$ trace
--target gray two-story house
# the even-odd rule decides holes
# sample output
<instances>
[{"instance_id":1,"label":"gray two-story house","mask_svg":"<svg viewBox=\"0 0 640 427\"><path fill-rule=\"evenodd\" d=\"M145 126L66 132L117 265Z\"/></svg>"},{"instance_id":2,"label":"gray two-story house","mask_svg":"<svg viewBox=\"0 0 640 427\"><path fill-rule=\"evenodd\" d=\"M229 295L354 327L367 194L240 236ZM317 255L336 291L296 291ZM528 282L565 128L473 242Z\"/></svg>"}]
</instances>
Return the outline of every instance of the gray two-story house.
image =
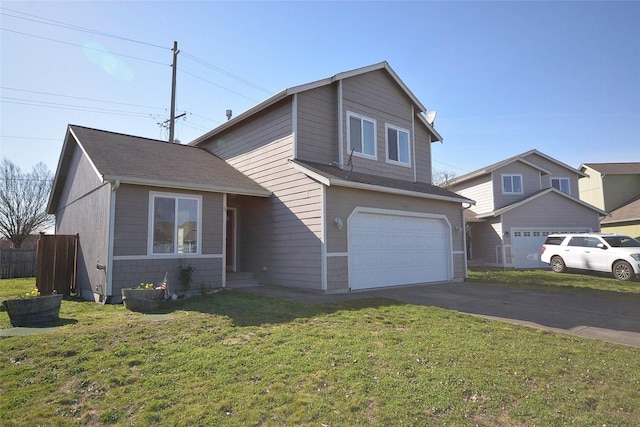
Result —
<instances>
[{"instance_id":1,"label":"gray two-story house","mask_svg":"<svg viewBox=\"0 0 640 427\"><path fill-rule=\"evenodd\" d=\"M121 288L158 280L168 271L170 283L176 283L177 264L195 266L194 283L210 286L228 286L229 277L240 272L251 272L261 284L303 288L324 292L344 292L350 290L465 279L466 273L464 209L474 204L471 198L431 185L431 143L442 139L426 116L426 109L385 61L282 91L185 146L73 126L69 127L55 179L48 212L55 213L58 234L80 234L79 286L87 298L118 297ZM96 261L106 263L106 271L96 271Z\"/></svg>"},{"instance_id":2,"label":"gray two-story house","mask_svg":"<svg viewBox=\"0 0 640 427\"><path fill-rule=\"evenodd\" d=\"M463 196L475 200L476 204L466 211L467 251L469 265L518 268L539 268L548 266L540 261L540 249L548 234L556 232L591 232L600 230L599 217L609 215L604 211L579 199L578 181L586 176L583 172L567 165L537 150L533 149L469 173L448 182L448 188Z\"/></svg>"}]
</instances>

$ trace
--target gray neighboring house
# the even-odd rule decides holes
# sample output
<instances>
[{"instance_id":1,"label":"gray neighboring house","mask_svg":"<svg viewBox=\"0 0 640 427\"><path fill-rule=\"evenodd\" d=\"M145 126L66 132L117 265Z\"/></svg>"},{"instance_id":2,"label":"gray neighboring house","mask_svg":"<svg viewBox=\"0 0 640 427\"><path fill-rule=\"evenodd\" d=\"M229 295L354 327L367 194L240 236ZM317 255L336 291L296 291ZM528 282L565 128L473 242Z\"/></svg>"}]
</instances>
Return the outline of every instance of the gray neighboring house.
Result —
<instances>
[{"instance_id":1,"label":"gray neighboring house","mask_svg":"<svg viewBox=\"0 0 640 427\"><path fill-rule=\"evenodd\" d=\"M600 230L600 217L609 213L579 199L578 181L586 174L534 149L456 178L448 183L448 188L463 196L476 200L476 204L466 211L468 265L517 268L540 268L549 266L540 261L540 248L548 234L556 232L591 232Z\"/></svg>"},{"instance_id":2,"label":"gray neighboring house","mask_svg":"<svg viewBox=\"0 0 640 427\"><path fill-rule=\"evenodd\" d=\"M579 181L579 187L581 199L599 208L610 212L611 216L604 218L601 222L602 232L614 232L640 238L640 162L625 162L623 163L586 163L581 165L579 170L588 176Z\"/></svg>"},{"instance_id":3,"label":"gray neighboring house","mask_svg":"<svg viewBox=\"0 0 640 427\"><path fill-rule=\"evenodd\" d=\"M121 288L161 277L166 270L172 272L181 260L197 267L195 282L227 287L229 275L249 272L262 284L303 288L324 293L419 283L463 280L466 276L464 208L473 205L473 200L431 184L431 143L442 139L426 117L426 109L385 61L307 84L286 89L184 146L75 127L70 127L56 175L49 211L57 216L57 233L79 233L82 256L79 286L96 296L102 283L107 295L117 297ZM196 246L185 246L191 241L190 226L181 231L181 202L188 220L197 224ZM144 144L150 146L134 160L131 152ZM96 271L95 262L107 260L107 272ZM174 217L168 215L166 203L175 208Z\"/></svg>"}]
</instances>

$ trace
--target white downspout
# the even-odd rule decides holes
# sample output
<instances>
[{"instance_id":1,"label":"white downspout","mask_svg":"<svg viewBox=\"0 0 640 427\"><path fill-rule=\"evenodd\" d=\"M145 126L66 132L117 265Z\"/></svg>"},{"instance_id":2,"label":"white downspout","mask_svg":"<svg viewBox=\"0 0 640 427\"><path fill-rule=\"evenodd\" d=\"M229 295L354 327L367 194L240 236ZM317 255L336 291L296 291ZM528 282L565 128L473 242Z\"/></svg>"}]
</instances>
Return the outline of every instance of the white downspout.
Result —
<instances>
[{"instance_id":1,"label":"white downspout","mask_svg":"<svg viewBox=\"0 0 640 427\"><path fill-rule=\"evenodd\" d=\"M222 288L226 288L226 275L227 255L226 251L227 245L227 197L228 197L227 193L223 193L222 219L222 237L223 235L222 244L222 270L221 274Z\"/></svg>"},{"instance_id":2,"label":"white downspout","mask_svg":"<svg viewBox=\"0 0 640 427\"><path fill-rule=\"evenodd\" d=\"M343 117L342 80L338 80L338 133L339 155L338 159L340 166L344 165L344 139L343 134L344 128Z\"/></svg>"},{"instance_id":3,"label":"white downspout","mask_svg":"<svg viewBox=\"0 0 640 427\"><path fill-rule=\"evenodd\" d=\"M107 268L105 272L106 278L106 289L103 303L106 303L107 299L112 296L113 290L113 267L115 222L116 200L116 193L120 186L120 180L111 183L109 214L107 259Z\"/></svg>"}]
</instances>

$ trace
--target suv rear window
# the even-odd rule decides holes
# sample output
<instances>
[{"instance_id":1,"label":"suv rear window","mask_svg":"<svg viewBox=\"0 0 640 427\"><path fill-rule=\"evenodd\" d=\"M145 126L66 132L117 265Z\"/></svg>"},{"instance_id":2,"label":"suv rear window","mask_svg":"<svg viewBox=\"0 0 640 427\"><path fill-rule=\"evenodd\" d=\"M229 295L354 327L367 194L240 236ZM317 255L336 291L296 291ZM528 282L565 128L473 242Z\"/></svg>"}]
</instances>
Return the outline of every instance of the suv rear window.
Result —
<instances>
[{"instance_id":1,"label":"suv rear window","mask_svg":"<svg viewBox=\"0 0 640 427\"><path fill-rule=\"evenodd\" d=\"M565 238L566 237L558 236L551 236L546 238L544 245L560 245Z\"/></svg>"}]
</instances>

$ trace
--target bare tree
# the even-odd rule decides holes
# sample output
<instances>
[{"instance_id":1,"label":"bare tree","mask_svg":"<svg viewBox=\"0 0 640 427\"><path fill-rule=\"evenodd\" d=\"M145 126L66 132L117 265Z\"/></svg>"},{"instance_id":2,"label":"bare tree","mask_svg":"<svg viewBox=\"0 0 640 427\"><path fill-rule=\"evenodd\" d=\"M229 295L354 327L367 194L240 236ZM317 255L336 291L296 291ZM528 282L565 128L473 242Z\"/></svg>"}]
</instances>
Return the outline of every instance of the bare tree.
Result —
<instances>
[{"instance_id":1,"label":"bare tree","mask_svg":"<svg viewBox=\"0 0 640 427\"><path fill-rule=\"evenodd\" d=\"M435 171L434 169L432 179L432 184L446 189L450 188L450 181L454 179L456 176L455 172L443 170L441 171Z\"/></svg>"},{"instance_id":2,"label":"bare tree","mask_svg":"<svg viewBox=\"0 0 640 427\"><path fill-rule=\"evenodd\" d=\"M52 223L52 217L46 213L46 208L52 183L52 174L43 162L35 165L30 173L23 173L18 166L5 158L0 164L0 234L12 242L15 247L19 248L30 235L47 227Z\"/></svg>"}]
</instances>

